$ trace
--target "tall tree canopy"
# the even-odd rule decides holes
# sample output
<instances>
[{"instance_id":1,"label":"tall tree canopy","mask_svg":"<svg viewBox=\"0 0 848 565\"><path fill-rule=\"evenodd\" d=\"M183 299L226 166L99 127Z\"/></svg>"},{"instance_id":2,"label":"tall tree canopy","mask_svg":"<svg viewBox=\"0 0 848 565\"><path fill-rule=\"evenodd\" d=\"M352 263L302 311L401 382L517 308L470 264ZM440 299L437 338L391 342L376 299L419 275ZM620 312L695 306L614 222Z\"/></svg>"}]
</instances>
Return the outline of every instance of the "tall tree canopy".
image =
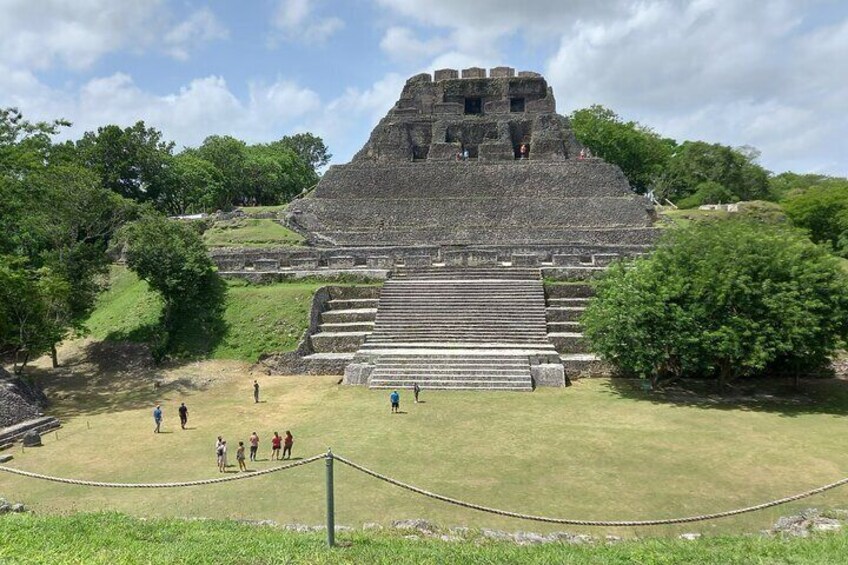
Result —
<instances>
[{"instance_id":1,"label":"tall tree canopy","mask_svg":"<svg viewBox=\"0 0 848 565\"><path fill-rule=\"evenodd\" d=\"M848 340L848 277L835 258L811 242L797 229L738 218L719 221L696 222L686 227L669 229L653 254L627 265L613 265L597 285L597 293L581 320L592 349L624 373L650 378L716 377L723 386L737 378L760 374L768 367L781 362L788 369L819 364Z\"/></svg>"},{"instance_id":2,"label":"tall tree canopy","mask_svg":"<svg viewBox=\"0 0 848 565\"><path fill-rule=\"evenodd\" d=\"M620 167L635 190L640 193L648 192L655 179L665 170L675 144L673 140L662 138L648 127L632 121L624 122L615 112L600 105L594 105L589 108L577 110L569 116L577 139L596 155Z\"/></svg>"}]
</instances>

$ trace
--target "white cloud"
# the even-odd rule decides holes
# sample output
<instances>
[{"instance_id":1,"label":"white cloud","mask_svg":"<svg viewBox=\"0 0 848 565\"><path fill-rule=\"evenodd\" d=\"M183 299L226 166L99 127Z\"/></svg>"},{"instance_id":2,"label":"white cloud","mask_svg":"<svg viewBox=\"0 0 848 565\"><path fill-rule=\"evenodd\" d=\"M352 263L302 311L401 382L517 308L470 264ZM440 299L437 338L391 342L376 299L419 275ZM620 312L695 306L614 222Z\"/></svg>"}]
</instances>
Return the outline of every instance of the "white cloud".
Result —
<instances>
[{"instance_id":1,"label":"white cloud","mask_svg":"<svg viewBox=\"0 0 848 565\"><path fill-rule=\"evenodd\" d=\"M290 41L299 41L307 43L323 43L337 32L344 28L344 21L337 17L330 17L322 18L314 16L312 9L315 4L314 0L280 0L275 11L272 22L282 39Z\"/></svg>"},{"instance_id":2,"label":"white cloud","mask_svg":"<svg viewBox=\"0 0 848 565\"><path fill-rule=\"evenodd\" d=\"M207 8L192 13L186 21L174 23L174 17L162 0L152 0L140 2L117 2L109 0L43 0L36 2L25 0L1 0L0 5L0 62L15 67L39 70L60 66L76 70L87 69L105 55L122 50L137 51L160 48L173 57L185 60L191 51L202 43L226 37L226 29Z\"/></svg>"},{"instance_id":3,"label":"white cloud","mask_svg":"<svg viewBox=\"0 0 848 565\"><path fill-rule=\"evenodd\" d=\"M174 58L180 60L187 60L189 56L189 51L211 41L228 38L229 34L227 29L208 8L203 8L191 14L189 18L175 26L165 34L163 43L166 47L166 51Z\"/></svg>"},{"instance_id":4,"label":"white cloud","mask_svg":"<svg viewBox=\"0 0 848 565\"><path fill-rule=\"evenodd\" d=\"M391 58L403 61L414 61L424 57L431 57L451 46L448 38L436 37L425 41L418 38L413 31L408 28L399 26L392 26L387 29L380 43L380 48Z\"/></svg>"}]
</instances>

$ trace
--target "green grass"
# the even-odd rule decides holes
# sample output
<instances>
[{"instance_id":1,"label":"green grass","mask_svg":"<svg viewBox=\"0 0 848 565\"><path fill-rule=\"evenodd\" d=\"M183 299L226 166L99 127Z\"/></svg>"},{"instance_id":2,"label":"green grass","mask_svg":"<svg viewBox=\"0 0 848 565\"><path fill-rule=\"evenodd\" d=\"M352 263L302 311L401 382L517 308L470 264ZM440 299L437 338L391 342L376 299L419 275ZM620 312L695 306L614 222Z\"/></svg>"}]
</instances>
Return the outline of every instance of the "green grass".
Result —
<instances>
[{"instance_id":1,"label":"green grass","mask_svg":"<svg viewBox=\"0 0 848 565\"><path fill-rule=\"evenodd\" d=\"M666 209L662 211L660 215L670 220L670 224L665 224L665 226L672 225L678 225L682 226L690 223L694 221L701 221L711 219L723 219L729 217L729 212L722 210L701 210L697 209ZM664 227L664 223L659 223L656 227Z\"/></svg>"},{"instance_id":2,"label":"green grass","mask_svg":"<svg viewBox=\"0 0 848 565\"><path fill-rule=\"evenodd\" d=\"M302 245L304 241L303 237L280 224L276 220L248 218L216 222L204 232L203 239L208 247L254 247L277 246L293 246Z\"/></svg>"},{"instance_id":3,"label":"green grass","mask_svg":"<svg viewBox=\"0 0 848 565\"><path fill-rule=\"evenodd\" d=\"M294 349L308 325L312 298L315 290L327 283L311 281L284 283L258 286L235 282L228 282L223 314L224 333L220 336L208 336L197 331L198 325L189 320L182 324L173 339L173 349L188 357L205 357L240 360L254 362L263 353L288 351ZM110 287L99 299L96 307L86 324L95 340L149 342L158 334L162 302L148 286L125 267L115 265L110 272Z\"/></svg>"},{"instance_id":4,"label":"green grass","mask_svg":"<svg viewBox=\"0 0 848 565\"><path fill-rule=\"evenodd\" d=\"M411 404L409 392L402 392L402 414L390 415L387 392L336 385L338 377L266 377L234 362L210 361L156 369L131 378L94 366L84 371L82 361L63 356L68 371L80 371L77 378L47 372L39 375L54 403L49 412L62 416L63 428L44 437L44 447L13 451L12 466L43 473L105 481L156 482L216 477L213 443L220 433L234 445L255 430L262 440L256 469L269 468L269 437L290 428L296 438L294 457L308 457L328 449L384 473L433 491L498 508L547 516L606 520L669 518L732 509L789 495L840 479L848 468L848 452L844 448L844 425L848 394L843 380L804 381L808 400L711 405L688 399L670 403L640 392L636 383L586 379L567 389L539 389L532 393L422 391L423 404ZM143 517L196 517L275 520L281 523L321 524L324 518L324 464L320 462L275 474L220 485L177 489L103 489L69 486L0 473L0 493L26 503L40 513L112 510ZM407 492L336 464L336 523L351 526L409 518L424 518L441 525L549 532L560 530L627 536L673 535L694 530L712 535L760 531L780 517L807 508L848 508L848 487L777 508L700 524L647 528L575 528L521 521L454 507ZM156 402L165 409L164 434L153 434L150 411ZM190 430L179 430L175 409L183 401L190 407ZM263 403L252 402L252 381L259 378ZM166 384L156 391L149 384L154 377Z\"/></svg>"},{"instance_id":5,"label":"green grass","mask_svg":"<svg viewBox=\"0 0 848 565\"><path fill-rule=\"evenodd\" d=\"M239 210L249 216L252 216L269 213L280 214L287 208L288 204L282 204L284 205L262 206L246 206L238 207Z\"/></svg>"},{"instance_id":6,"label":"green grass","mask_svg":"<svg viewBox=\"0 0 848 565\"><path fill-rule=\"evenodd\" d=\"M604 545L577 545L553 544L526 546L490 541L445 542L429 539L406 539L398 532L357 532L339 534L337 548L327 549L320 533L297 534L269 526L255 526L227 521L138 520L119 514L80 514L66 517L15 515L2 518L5 541L0 547L0 561L7 563L40 563L52 565L84 563L100 564L149 563L308 563L317 564L366 563L370 564L395 563L443 564L450 563L494 563L645 564L741 564L746 563L840 564L848 551L848 533L822 534L803 539L787 539L776 537L708 537L693 541L655 539Z\"/></svg>"},{"instance_id":7,"label":"green grass","mask_svg":"<svg viewBox=\"0 0 848 565\"><path fill-rule=\"evenodd\" d=\"M164 305L156 293L150 290L146 282L139 279L134 273L124 266L113 265L110 270L107 290L100 295L95 308L85 325L93 338L101 340L108 339L144 342L152 338Z\"/></svg>"}]
</instances>

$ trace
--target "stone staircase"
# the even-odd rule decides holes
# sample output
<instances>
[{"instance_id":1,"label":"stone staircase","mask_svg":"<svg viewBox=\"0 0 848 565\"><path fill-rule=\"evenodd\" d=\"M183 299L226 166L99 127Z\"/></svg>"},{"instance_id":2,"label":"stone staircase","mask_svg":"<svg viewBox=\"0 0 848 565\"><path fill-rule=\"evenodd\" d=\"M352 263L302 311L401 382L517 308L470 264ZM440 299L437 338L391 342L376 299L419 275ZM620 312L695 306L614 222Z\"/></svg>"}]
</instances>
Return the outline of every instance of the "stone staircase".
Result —
<instances>
[{"instance_id":1,"label":"stone staircase","mask_svg":"<svg viewBox=\"0 0 848 565\"><path fill-rule=\"evenodd\" d=\"M547 340L544 290L538 268L485 267L481 268L432 267L428 268L402 268L383 286L373 331L358 351L356 360L346 371L347 382L367 383L371 388L411 388L416 381L422 388L441 389L532 390L536 374L555 379L556 367L562 372L555 349Z\"/></svg>"},{"instance_id":2,"label":"stone staircase","mask_svg":"<svg viewBox=\"0 0 848 565\"><path fill-rule=\"evenodd\" d=\"M586 284L573 283L546 285L546 301L547 337L560 355L567 379L604 373L606 368L599 358L589 352L587 344L583 337L580 318L592 295L592 288Z\"/></svg>"}]
</instances>

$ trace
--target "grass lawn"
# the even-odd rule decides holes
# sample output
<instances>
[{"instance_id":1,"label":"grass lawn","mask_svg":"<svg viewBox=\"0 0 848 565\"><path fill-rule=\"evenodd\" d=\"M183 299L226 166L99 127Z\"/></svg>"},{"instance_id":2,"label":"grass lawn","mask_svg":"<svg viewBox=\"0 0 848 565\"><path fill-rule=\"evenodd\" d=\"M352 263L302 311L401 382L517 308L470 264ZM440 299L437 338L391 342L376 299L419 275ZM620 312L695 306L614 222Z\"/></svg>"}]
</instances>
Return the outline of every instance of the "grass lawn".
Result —
<instances>
[{"instance_id":1,"label":"grass lawn","mask_svg":"<svg viewBox=\"0 0 848 565\"><path fill-rule=\"evenodd\" d=\"M656 227L663 227L671 225L678 225L682 226L690 223L694 221L700 221L708 219L721 219L729 217L728 211L720 210L680 209L672 209L668 208L661 211L661 216L671 220L670 224L659 223Z\"/></svg>"},{"instance_id":2,"label":"grass lawn","mask_svg":"<svg viewBox=\"0 0 848 565\"><path fill-rule=\"evenodd\" d=\"M246 206L238 207L239 210L249 216L252 216L269 213L280 214L287 208L288 204L281 204L283 205L263 206Z\"/></svg>"},{"instance_id":3,"label":"grass lawn","mask_svg":"<svg viewBox=\"0 0 848 565\"><path fill-rule=\"evenodd\" d=\"M302 236L292 231L271 219L263 219L249 218L217 222L203 233L203 239L208 247L256 247L279 246L294 246L303 244L304 240Z\"/></svg>"},{"instance_id":4,"label":"grass lawn","mask_svg":"<svg viewBox=\"0 0 848 565\"><path fill-rule=\"evenodd\" d=\"M332 447L335 452L383 473L437 492L504 509L550 516L592 519L631 519L675 517L724 510L782 497L842 478L848 466L844 437L848 392L845 381L805 381L808 401L773 400L739 405L660 401L635 390L631 382L584 380L567 389L540 389L532 393L422 391L423 404L412 404L408 393L402 394L402 414L390 415L387 392L337 385L338 377L270 377L248 373L248 366L234 362L208 361L138 372L133 379L104 366L84 369L85 359L64 356L67 366L58 373L46 371L41 376L65 425L57 434L47 434L44 447L14 451L13 466L44 473L106 481L177 481L219 476L214 459L214 438L221 433L233 447L255 430L261 435L260 460L250 468L267 469L271 433L291 429L296 439L294 457L308 457ZM113 510L143 517L188 517L274 519L281 523L323 523L324 463L319 462L292 470L222 485L164 490L123 490L68 486L0 474L0 495L27 503L40 513ZM424 518L444 526L464 525L512 530L580 532L581 528L544 525L478 513L427 499L374 480L336 463L336 523L353 526L406 518ZM669 535L692 530L710 534L755 532L771 525L777 517L806 508L848 508L848 488L789 505L731 519L675 527L581 530L630 536ZM164 434L152 434L151 407L161 401L165 412ZM181 400L190 408L190 430L179 430L176 409ZM252 402L252 379L260 379L263 403ZM149 384L154 377L166 383L155 392Z\"/></svg>"},{"instance_id":5,"label":"grass lawn","mask_svg":"<svg viewBox=\"0 0 848 565\"><path fill-rule=\"evenodd\" d=\"M295 349L308 325L313 293L326 284L343 285L348 283L310 279L265 285L253 285L237 280L227 280L222 320L224 331L220 336L204 335L190 321L179 328L174 338L173 352L186 358L228 359L255 362L262 353L289 351ZM162 302L146 283L124 266L114 265L109 274L109 287L99 298L95 309L86 323L90 336L97 340L150 343L158 333Z\"/></svg>"},{"instance_id":6,"label":"grass lawn","mask_svg":"<svg viewBox=\"0 0 848 565\"><path fill-rule=\"evenodd\" d=\"M655 539L604 545L575 545L551 544L523 547L508 543L479 540L448 543L429 539L406 539L400 533L354 532L337 535L337 548L327 549L320 533L301 534L226 521L140 520L117 514L96 514L67 517L49 517L34 515L13 515L2 518L7 543L0 547L0 561L7 563L42 563L53 565L68 563L99 563L111 565L119 563L312 563L317 564L366 563L370 564L391 563L443 564L448 563L495 563L646 564L660 563L689 564L720 563L725 564L758 563L832 564L843 563L848 547L848 533L816 535L805 539L787 539L776 537L708 537L693 541Z\"/></svg>"},{"instance_id":7,"label":"grass lawn","mask_svg":"<svg viewBox=\"0 0 848 565\"><path fill-rule=\"evenodd\" d=\"M261 353L293 350L308 325L312 296L317 289L325 284L321 282L294 282L257 286L235 281L228 282L223 316L224 334L215 338L198 334L188 322L175 337L175 349L190 357L200 355L218 359L231 359L255 362ZM163 302L126 267L113 266L110 275L110 288L100 296L96 309L86 323L92 337L99 340L149 342L157 332Z\"/></svg>"}]
</instances>

